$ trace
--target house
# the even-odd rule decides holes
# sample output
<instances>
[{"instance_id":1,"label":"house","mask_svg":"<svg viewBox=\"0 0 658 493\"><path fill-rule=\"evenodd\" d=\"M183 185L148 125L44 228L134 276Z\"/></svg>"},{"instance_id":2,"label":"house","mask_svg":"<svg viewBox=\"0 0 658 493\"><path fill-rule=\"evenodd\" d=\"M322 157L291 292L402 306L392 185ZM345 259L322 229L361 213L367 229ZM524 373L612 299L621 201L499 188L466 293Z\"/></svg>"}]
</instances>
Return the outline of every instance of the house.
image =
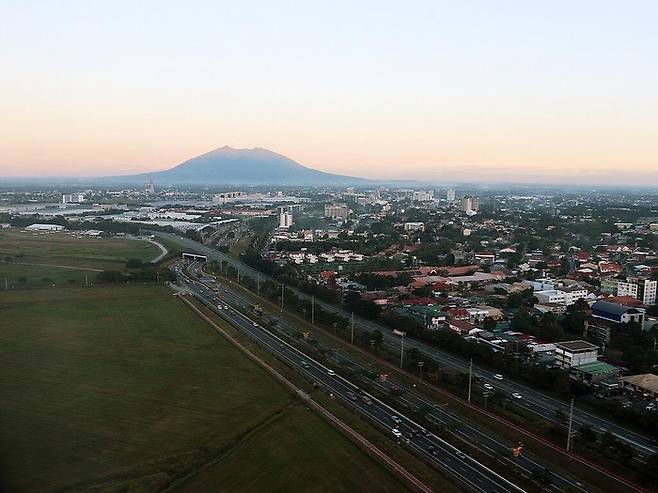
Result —
<instances>
[{"instance_id":1,"label":"house","mask_svg":"<svg viewBox=\"0 0 658 493\"><path fill-rule=\"evenodd\" d=\"M493 264L495 260L495 255L494 253L486 252L477 252L474 257L476 261L480 264Z\"/></svg>"},{"instance_id":2,"label":"house","mask_svg":"<svg viewBox=\"0 0 658 493\"><path fill-rule=\"evenodd\" d=\"M476 327L470 323L462 320L456 320L452 319L447 322L449 328L454 331L463 336L468 335L473 331Z\"/></svg>"},{"instance_id":3,"label":"house","mask_svg":"<svg viewBox=\"0 0 658 493\"><path fill-rule=\"evenodd\" d=\"M578 366L597 361L598 359L598 346L582 340L574 340L555 343L555 361L557 366L564 369L569 369L575 366Z\"/></svg>"}]
</instances>

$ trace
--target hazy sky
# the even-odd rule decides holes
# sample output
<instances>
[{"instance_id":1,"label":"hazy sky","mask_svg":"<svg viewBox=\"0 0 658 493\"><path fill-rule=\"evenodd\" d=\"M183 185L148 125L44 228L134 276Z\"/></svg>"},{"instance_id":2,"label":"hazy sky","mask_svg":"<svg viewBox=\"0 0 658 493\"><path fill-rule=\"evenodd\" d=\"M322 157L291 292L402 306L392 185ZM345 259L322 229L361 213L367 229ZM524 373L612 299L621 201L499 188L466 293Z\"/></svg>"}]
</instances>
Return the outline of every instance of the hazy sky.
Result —
<instances>
[{"instance_id":1,"label":"hazy sky","mask_svg":"<svg viewBox=\"0 0 658 493\"><path fill-rule=\"evenodd\" d=\"M314 168L379 178L424 178L436 180L658 183L658 1L385 1L175 1L58 1L0 0L0 176L98 175L163 169L219 146L266 147Z\"/></svg>"}]
</instances>

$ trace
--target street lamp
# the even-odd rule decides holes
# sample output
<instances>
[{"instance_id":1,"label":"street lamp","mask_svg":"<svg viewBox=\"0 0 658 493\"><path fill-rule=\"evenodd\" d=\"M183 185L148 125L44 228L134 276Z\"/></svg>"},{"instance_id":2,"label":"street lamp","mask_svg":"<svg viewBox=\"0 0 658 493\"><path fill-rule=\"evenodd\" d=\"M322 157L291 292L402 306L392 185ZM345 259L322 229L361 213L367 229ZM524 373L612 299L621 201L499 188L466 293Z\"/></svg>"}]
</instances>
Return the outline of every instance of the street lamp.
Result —
<instances>
[{"instance_id":1,"label":"street lamp","mask_svg":"<svg viewBox=\"0 0 658 493\"><path fill-rule=\"evenodd\" d=\"M419 372L419 376L422 381L423 378L423 371L424 361L418 361Z\"/></svg>"}]
</instances>

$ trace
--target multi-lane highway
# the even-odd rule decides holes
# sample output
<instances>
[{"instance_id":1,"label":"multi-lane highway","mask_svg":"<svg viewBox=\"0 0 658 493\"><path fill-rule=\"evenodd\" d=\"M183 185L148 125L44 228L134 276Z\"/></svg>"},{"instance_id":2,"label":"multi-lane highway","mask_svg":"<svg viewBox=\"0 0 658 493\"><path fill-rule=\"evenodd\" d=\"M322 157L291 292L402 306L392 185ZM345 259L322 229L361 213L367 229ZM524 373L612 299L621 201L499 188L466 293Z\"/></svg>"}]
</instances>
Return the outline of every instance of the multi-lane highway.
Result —
<instances>
[{"instance_id":1,"label":"multi-lane highway","mask_svg":"<svg viewBox=\"0 0 658 493\"><path fill-rule=\"evenodd\" d=\"M505 379L496 382L497 388L509 394L518 393L523 397L515 403L551 422L557 421L557 410L569 413L569 403L536 390L516 381ZM574 411L574 425L576 429L584 423L602 432L607 431L630 444L641 454L658 453L658 448L646 437L618 424L583 410L575 406ZM192 240L167 233L157 233L213 260L219 260L239 270L242 274L255 278L259 276L262 281L269 279L266 275L230 256ZM424 353L427 357L435 359L441 365L448 366L462 372L468 372L468 362L451 354L437 349L413 338L405 337L405 348L416 348ZM393 334L391 329L371 321L355 317L355 330L381 331L384 338L384 344L395 349L400 349L400 338ZM316 299L316 305L328 312L337 313L349 319L350 315L339 307ZM474 366L473 371L474 376L491 381L492 375L490 370ZM299 298L310 299L309 295L294 288L290 288Z\"/></svg>"},{"instance_id":2,"label":"multi-lane highway","mask_svg":"<svg viewBox=\"0 0 658 493\"><path fill-rule=\"evenodd\" d=\"M390 375L385 381L373 380L368 383L382 393L388 394L392 391L404 390L404 396L398 399L409 409L418 410L423 409L428 410L429 419L444 427L458 440L463 440L476 446L492 459L504 462L509 468L516 469L519 474L529 477L535 474L547 475L550 488L557 491L587 492L586 488L576 480L549 470L546 466L530 455L525 453L514 459L510 452L515 443L505 443L498 437L478 426L471 424L443 406L437 406L412 389L407 388ZM234 284L226 283L221 288L221 297L233 306L245 309L250 306L250 301ZM359 362L343 354L337 348L332 348L332 358L337 364L361 373L370 370ZM213 276L209 276L202 271L200 263L193 263L189 268L190 273L208 287L216 286ZM277 320L277 329L291 337L299 331L284 318L273 316L269 313L269 317Z\"/></svg>"},{"instance_id":3,"label":"multi-lane highway","mask_svg":"<svg viewBox=\"0 0 658 493\"><path fill-rule=\"evenodd\" d=\"M211 286L188 275L180 265L174 268L180 284L217 312L225 320L255 341L279 359L295 369L311 381L320 385L343 403L359 413L402 445L408 448L428 462L448 474L455 480L470 490L483 493L516 493L525 491L513 483L444 440L430 432L414 421L358 387L330 368L310 357L251 318L240 311L224 293L213 290Z\"/></svg>"}]
</instances>

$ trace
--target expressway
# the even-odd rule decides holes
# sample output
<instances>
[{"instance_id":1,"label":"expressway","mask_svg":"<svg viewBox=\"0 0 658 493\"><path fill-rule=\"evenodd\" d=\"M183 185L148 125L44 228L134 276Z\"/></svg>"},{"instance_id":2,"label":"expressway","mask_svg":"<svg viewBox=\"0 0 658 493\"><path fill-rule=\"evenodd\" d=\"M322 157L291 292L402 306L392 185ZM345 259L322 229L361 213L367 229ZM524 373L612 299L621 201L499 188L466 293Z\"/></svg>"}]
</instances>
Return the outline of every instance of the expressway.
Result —
<instances>
[{"instance_id":1,"label":"expressway","mask_svg":"<svg viewBox=\"0 0 658 493\"><path fill-rule=\"evenodd\" d=\"M494 382L499 390L511 394L517 391L523 398L518 400L517 404L549 421L557 422L557 410L569 414L569 403L536 390L516 381L506 380ZM658 453L658 448L646 437L614 422L580 409L574 406L574 425L575 429L584 424L591 426L600 432L608 432L627 442L642 455ZM206 255L209 259L221 261L239 270L242 275L247 275L253 278L260 277L261 281L268 279L276 283L279 282L232 257L193 240L166 233L157 234L183 245L193 251ZM449 353L437 349L413 338L405 337L404 344L406 349L415 348L423 352L426 356L434 359L441 365L445 365L462 372L468 372L468 362ZM383 334L384 344L393 349L399 350L401 342L399 337L393 334L392 330L380 324L355 316L355 330L379 331ZM346 318L350 318L350 314L335 305L316 299L315 303L325 311L339 314ZM485 381L492 381L492 371L473 365L473 375ZM311 296L295 288L289 287L299 298L310 299Z\"/></svg>"},{"instance_id":2,"label":"expressway","mask_svg":"<svg viewBox=\"0 0 658 493\"><path fill-rule=\"evenodd\" d=\"M374 380L369 384L384 394L389 394L395 390L404 392L404 396L399 399L406 407L415 410L425 409L431 421L443 427L458 440L465 441L475 446L493 459L501 461L522 475L527 476L534 474L548 474L551 489L558 491L568 490L583 492L587 491L578 481L549 470L536 459L526 453L517 458L512 458L510 452L515 443L505 443L481 427L470 423L462 419L442 406L438 406L389 376L386 381ZM236 289L234 284L223 284L222 289L222 297L235 307L246 309L250 306L250 301ZM339 349L332 347L332 359L336 364L361 373L372 369L341 353ZM214 277L203 273L200 263L193 263L189 268L191 274L207 287L212 288L216 286ZM286 319L267 313L268 317L277 321L277 329L283 332L292 339L297 331Z\"/></svg>"},{"instance_id":3,"label":"expressway","mask_svg":"<svg viewBox=\"0 0 658 493\"><path fill-rule=\"evenodd\" d=\"M517 493L525 491L513 483L444 440L424 428L414 421L358 387L331 369L307 355L234 307L233 302L214 290L206 283L200 282L187 274L181 265L177 264L174 269L181 286L212 308L225 320L252 339L280 360L293 368L309 380L327 390L332 396L351 408L402 445L408 448L427 462L442 470L469 490L482 493Z\"/></svg>"}]
</instances>

